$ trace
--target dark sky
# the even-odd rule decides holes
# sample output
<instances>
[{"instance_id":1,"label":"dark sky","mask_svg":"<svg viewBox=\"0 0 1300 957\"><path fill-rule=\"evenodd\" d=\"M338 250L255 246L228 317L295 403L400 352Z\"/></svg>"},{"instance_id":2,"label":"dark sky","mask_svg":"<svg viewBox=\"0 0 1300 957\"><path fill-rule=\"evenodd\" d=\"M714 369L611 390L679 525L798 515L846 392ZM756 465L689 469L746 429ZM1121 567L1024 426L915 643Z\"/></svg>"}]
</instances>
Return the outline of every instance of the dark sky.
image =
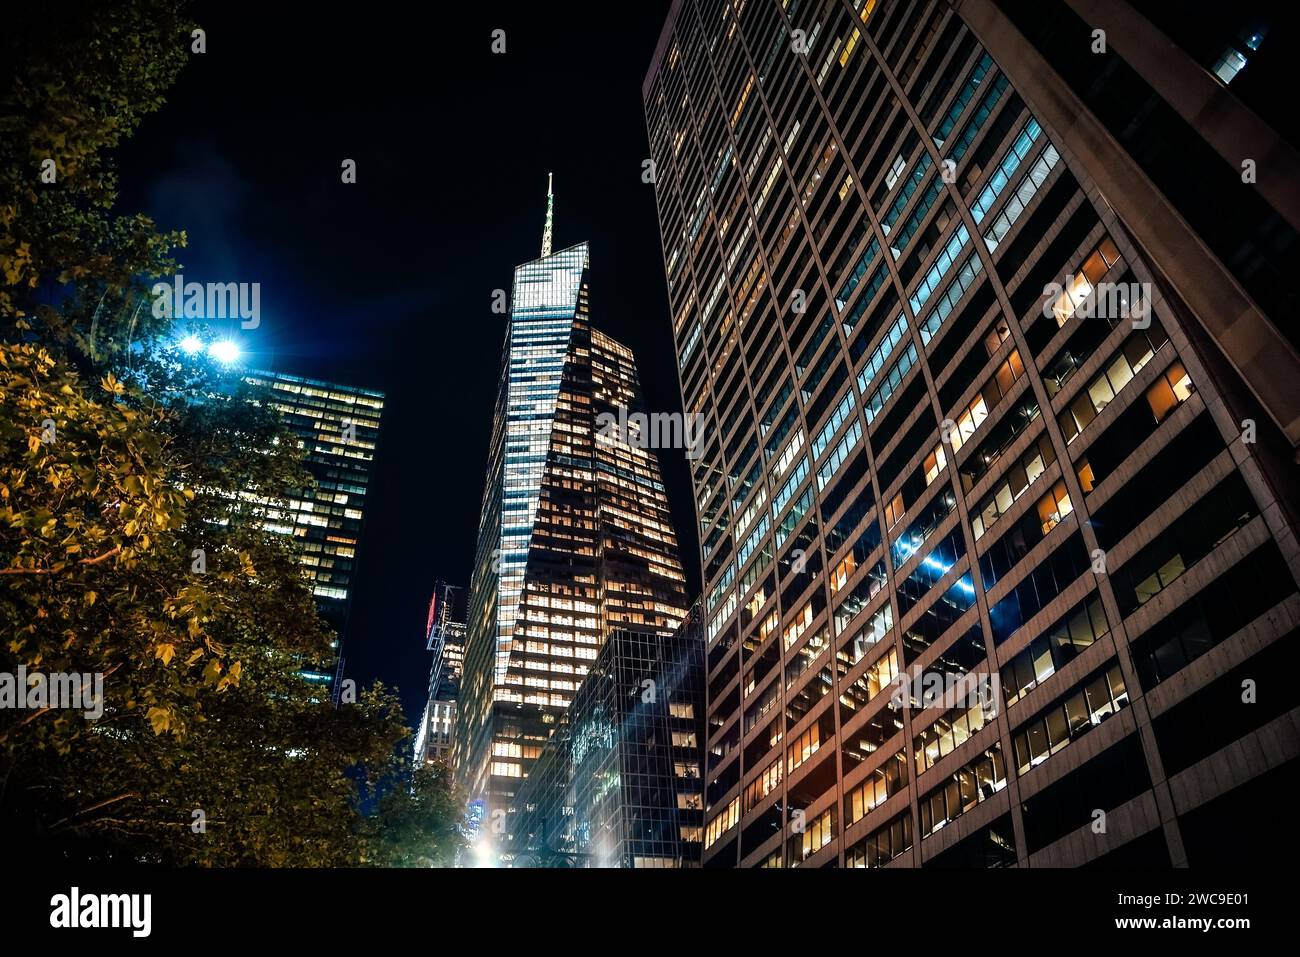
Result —
<instances>
[{"instance_id":1,"label":"dark sky","mask_svg":"<svg viewBox=\"0 0 1300 957\"><path fill-rule=\"evenodd\" d=\"M595 14L583 4L424 4L399 12L380 5L294 9L275 3L206 3L196 9L207 34L207 54L193 56L163 109L120 151L123 211L147 211L163 229L187 229L189 246L176 255L189 280L261 282L261 328L240 336L251 365L380 389L387 394L346 650L347 675L367 685L375 676L399 688L412 721L421 713L429 663L422 638L427 604L436 578L467 586L475 540L506 318L490 311L493 289L509 289L514 266L539 255L548 171L555 171L555 248L591 241L593 323L635 350L650 411L680 410L652 186L641 182L642 161L649 156L639 90L669 5L663 1L603 5ZM692 594L698 592L698 556L685 460L680 451L664 453L663 464ZM339 181L344 158L357 160L357 184ZM494 29L506 30L506 54L490 52Z\"/></svg>"}]
</instances>

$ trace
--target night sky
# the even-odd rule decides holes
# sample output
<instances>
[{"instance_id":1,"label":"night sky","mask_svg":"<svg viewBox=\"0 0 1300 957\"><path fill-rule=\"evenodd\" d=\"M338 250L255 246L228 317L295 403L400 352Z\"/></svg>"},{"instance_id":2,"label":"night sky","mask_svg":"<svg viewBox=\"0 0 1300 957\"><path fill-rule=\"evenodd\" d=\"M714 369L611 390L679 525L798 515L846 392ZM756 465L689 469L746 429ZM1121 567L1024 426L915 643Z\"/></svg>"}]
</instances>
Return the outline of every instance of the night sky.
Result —
<instances>
[{"instance_id":1,"label":"night sky","mask_svg":"<svg viewBox=\"0 0 1300 957\"><path fill-rule=\"evenodd\" d=\"M272 3L200 3L197 18L207 32L207 53L193 56L163 108L119 152L123 212L145 211L164 229L186 229L190 245L176 254L188 280L261 282L261 328L239 335L250 365L383 390L387 396L354 592L345 674L365 685L376 677L398 687L412 723L421 714L429 664L422 630L435 579L469 585L506 318L491 311L493 289L509 289L514 266L539 255L548 171L555 172L555 248L591 241L593 324L634 349L650 411L679 411L680 405L652 187L640 181L648 148L639 91L669 5L663 1L610 5L597 14L574 5L431 4L393 14L375 6L288 11ZM698 593L698 558L686 464L678 450L661 457L692 595ZM339 180L344 158L358 162L355 186ZM492 30L506 30L506 54L491 53Z\"/></svg>"}]
</instances>

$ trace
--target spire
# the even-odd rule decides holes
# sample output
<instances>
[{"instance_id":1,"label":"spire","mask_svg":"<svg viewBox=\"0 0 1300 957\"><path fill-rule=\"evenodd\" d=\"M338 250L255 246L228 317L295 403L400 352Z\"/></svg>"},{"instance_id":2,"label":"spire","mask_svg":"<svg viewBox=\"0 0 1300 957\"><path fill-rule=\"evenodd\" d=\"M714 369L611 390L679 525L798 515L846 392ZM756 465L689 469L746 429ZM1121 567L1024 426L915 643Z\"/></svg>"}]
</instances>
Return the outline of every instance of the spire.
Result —
<instances>
[{"instance_id":1,"label":"spire","mask_svg":"<svg viewBox=\"0 0 1300 957\"><path fill-rule=\"evenodd\" d=\"M552 251L553 205L552 178L553 174L548 172L548 186L547 207L541 254L542 258L550 256Z\"/></svg>"}]
</instances>

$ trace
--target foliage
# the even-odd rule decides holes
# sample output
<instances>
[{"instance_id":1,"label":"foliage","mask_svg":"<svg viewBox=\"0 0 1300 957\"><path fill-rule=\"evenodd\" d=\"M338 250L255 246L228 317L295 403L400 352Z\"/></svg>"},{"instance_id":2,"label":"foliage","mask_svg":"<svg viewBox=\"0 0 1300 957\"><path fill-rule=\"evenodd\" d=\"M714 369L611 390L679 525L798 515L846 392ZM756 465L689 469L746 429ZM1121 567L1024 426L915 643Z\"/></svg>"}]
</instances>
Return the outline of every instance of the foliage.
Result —
<instances>
[{"instance_id":1,"label":"foliage","mask_svg":"<svg viewBox=\"0 0 1300 957\"><path fill-rule=\"evenodd\" d=\"M11 5L0 38L0 200L0 316L29 317L51 342L93 355L108 355L161 330L148 309L134 310L131 293L141 290L141 276L170 272L169 249L186 242L183 233L159 234L148 216L113 214L119 183L110 150L135 131L144 117L162 108L165 95L189 57L192 23L181 0L144 0L104 3L93 0L48 0L44 3ZM41 289L56 286L65 301L58 308L46 302ZM45 182L41 175L44 162L53 160L54 182Z\"/></svg>"},{"instance_id":2,"label":"foliage","mask_svg":"<svg viewBox=\"0 0 1300 957\"><path fill-rule=\"evenodd\" d=\"M232 376L169 348L161 321L134 305L141 288L170 269L169 252L184 236L159 234L144 216L115 216L116 177L105 153L159 107L187 56L190 25L181 0L139 0L112 4L63 2L15 9L0 39L0 59L14 71L0 105L0 661L0 678L18 673L103 675L102 714L52 707L0 707L0 838L9 847L79 859L212 866L407 865L451 862L459 842L460 801L444 769L411 769L402 756L411 738L393 693L378 684L338 706L300 674L303 666L331 660L333 636L321 620L292 542L270 530L291 497L311 483L297 442L270 404ZM57 183L39 182L40 159L55 156Z\"/></svg>"},{"instance_id":3,"label":"foliage","mask_svg":"<svg viewBox=\"0 0 1300 957\"><path fill-rule=\"evenodd\" d=\"M154 363L148 395L106 374L92 389L40 345L0 345L0 562L0 626L9 637L0 653L0 669L105 675L103 713L96 721L68 709L0 711L0 764L8 823L73 855L177 863L318 866L446 861L455 845L459 803L446 778L416 771L409 789L396 754L409 737L394 695L378 686L339 708L298 674L302 664L328 660L330 636L316 615L309 587L286 540L263 529L261 520L307 481L296 445L272 411L211 374L177 375L180 366L168 357ZM387 787L377 815L362 812L367 797ZM195 549L202 549L207 568L195 572Z\"/></svg>"},{"instance_id":4,"label":"foliage","mask_svg":"<svg viewBox=\"0 0 1300 957\"><path fill-rule=\"evenodd\" d=\"M371 827L368 852L372 861L393 867L426 867L451 866L464 842L459 827L464 808L453 782L452 770L446 765L439 763L415 769L401 787L390 787L380 799L379 813L366 821Z\"/></svg>"}]
</instances>

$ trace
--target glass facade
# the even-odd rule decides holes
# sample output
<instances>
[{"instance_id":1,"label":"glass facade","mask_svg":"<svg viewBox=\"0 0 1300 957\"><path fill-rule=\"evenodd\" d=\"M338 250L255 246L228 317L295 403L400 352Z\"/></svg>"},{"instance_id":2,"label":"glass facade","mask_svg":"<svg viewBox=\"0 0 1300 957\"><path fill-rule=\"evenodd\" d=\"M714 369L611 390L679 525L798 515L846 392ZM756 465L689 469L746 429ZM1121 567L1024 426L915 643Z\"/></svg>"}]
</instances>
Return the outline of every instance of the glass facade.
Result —
<instances>
[{"instance_id":1,"label":"glass facade","mask_svg":"<svg viewBox=\"0 0 1300 957\"><path fill-rule=\"evenodd\" d=\"M506 858L516 867L600 867L665 868L699 866L703 812L700 740L703 730L703 642L697 613L669 635L621 629L611 633L513 802L509 814Z\"/></svg>"},{"instance_id":2,"label":"glass facade","mask_svg":"<svg viewBox=\"0 0 1300 957\"><path fill-rule=\"evenodd\" d=\"M315 488L295 491L286 509L267 513L266 528L291 538L302 548L301 562L312 586L320 614L339 636L338 651L346 637L352 581L356 571L360 538L384 402L381 392L274 372L250 371L242 378L282 415L285 423L306 451L304 466L317 482ZM303 672L308 677L326 684L332 682L341 661L323 662Z\"/></svg>"},{"instance_id":3,"label":"glass facade","mask_svg":"<svg viewBox=\"0 0 1300 957\"><path fill-rule=\"evenodd\" d=\"M1229 302L1237 271L1286 256L1244 236L1239 256L1215 238L1216 259L1192 275L1170 251L1197 243L1186 222L1145 218L1165 188L1186 204L1236 193L1241 171L1221 161L1178 192L1174 167L1151 165L1156 184L1077 134L1092 100L1067 109L1072 77L1052 74L1070 5L1049 0L676 0L643 89L683 406L709 423L693 477L704 581L707 676L703 866L1069 865L1104 859L1124 846L1130 863L1197 864L1180 826L1202 802L1300 756L1300 740L1280 717L1300 705L1300 689L1263 659L1292 656L1299 620L1292 422L1277 382L1252 379L1264 358L1241 359L1250 322L1275 362L1295 364L1262 274L1245 277L1262 291L1234 333L1203 302ZM1064 71L1101 85L1128 70L1119 56L1090 55L1086 32L1058 55ZM1232 730L1174 746L1172 716L1200 697L1227 712L1209 720ZM1237 665L1280 700L1267 712L1214 688ZM1096 96L1096 109L1122 109L1131 118L1110 128L1126 144L1143 133L1129 100ZM1131 213L1117 198L1129 183L1147 192ZM994 694L962 695L962 678Z\"/></svg>"}]
</instances>

